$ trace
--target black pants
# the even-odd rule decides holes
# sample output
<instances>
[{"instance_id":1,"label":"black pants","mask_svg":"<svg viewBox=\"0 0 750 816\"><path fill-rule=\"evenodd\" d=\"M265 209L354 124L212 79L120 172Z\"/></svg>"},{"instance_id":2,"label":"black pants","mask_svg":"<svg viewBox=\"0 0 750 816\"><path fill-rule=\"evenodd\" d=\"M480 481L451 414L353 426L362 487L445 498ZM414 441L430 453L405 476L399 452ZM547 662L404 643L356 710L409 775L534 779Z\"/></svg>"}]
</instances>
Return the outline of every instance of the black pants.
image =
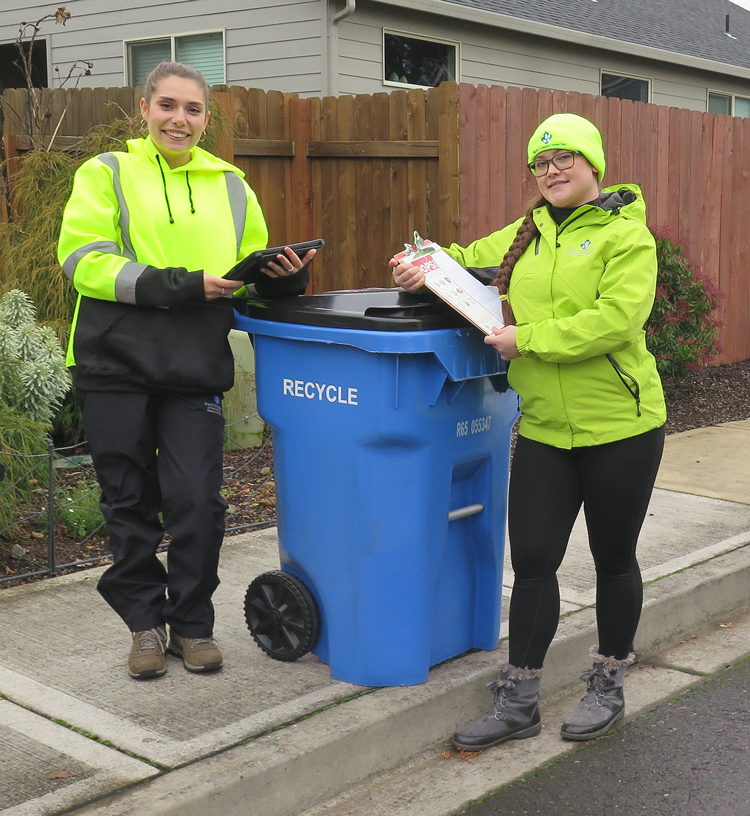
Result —
<instances>
[{"instance_id":1,"label":"black pants","mask_svg":"<svg viewBox=\"0 0 750 816\"><path fill-rule=\"evenodd\" d=\"M557 628L560 611L560 596L556 573L562 561L576 516L583 505L591 550L596 570L596 605L599 653L623 660L630 651L640 616L643 594L641 574L636 557L636 543L646 513L663 450L665 431L662 427L637 436L602 445L565 450L519 437L511 468L508 523L512 563L515 574L509 617L509 662L516 667L541 668Z\"/></svg>"},{"instance_id":2,"label":"black pants","mask_svg":"<svg viewBox=\"0 0 750 816\"><path fill-rule=\"evenodd\" d=\"M217 572L219 553L224 533L224 515L227 505L219 493L222 481L223 419L220 400L212 395L207 396L88 391L82 394L83 420L102 494L100 505L108 526L114 563L102 576L97 589L133 632L147 630L168 622L181 637L206 637L213 633L214 612L211 597L219 583ZM171 536L166 570L155 554L166 530Z\"/></svg>"}]
</instances>

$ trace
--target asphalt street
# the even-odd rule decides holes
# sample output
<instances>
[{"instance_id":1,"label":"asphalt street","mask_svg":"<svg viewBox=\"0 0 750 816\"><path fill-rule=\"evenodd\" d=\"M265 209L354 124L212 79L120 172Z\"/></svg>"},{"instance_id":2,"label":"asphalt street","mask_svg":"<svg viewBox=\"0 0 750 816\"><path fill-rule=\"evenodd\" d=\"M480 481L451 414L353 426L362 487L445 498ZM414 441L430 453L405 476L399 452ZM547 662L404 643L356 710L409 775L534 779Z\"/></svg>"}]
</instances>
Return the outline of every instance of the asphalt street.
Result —
<instances>
[{"instance_id":1,"label":"asphalt street","mask_svg":"<svg viewBox=\"0 0 750 816\"><path fill-rule=\"evenodd\" d=\"M596 741L586 744L554 763L464 811L465 816L537 816L589 816L606 813L646 813L658 816L749 816L750 809L750 663L750 659L698 684L669 702L632 720Z\"/></svg>"}]
</instances>

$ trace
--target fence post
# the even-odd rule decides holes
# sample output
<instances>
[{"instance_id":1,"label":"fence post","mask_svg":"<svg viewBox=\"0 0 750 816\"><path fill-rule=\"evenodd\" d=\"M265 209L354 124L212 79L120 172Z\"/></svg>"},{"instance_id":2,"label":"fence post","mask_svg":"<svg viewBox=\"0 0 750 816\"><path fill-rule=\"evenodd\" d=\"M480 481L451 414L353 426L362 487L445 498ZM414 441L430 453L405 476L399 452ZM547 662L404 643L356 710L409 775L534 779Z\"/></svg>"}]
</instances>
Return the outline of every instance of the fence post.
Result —
<instances>
[{"instance_id":1,"label":"fence post","mask_svg":"<svg viewBox=\"0 0 750 816\"><path fill-rule=\"evenodd\" d=\"M230 163L234 163L234 120L232 100L230 93L226 91L213 91L212 96L223 110L227 120L228 126L226 132L220 132L214 148L214 153L220 158Z\"/></svg>"},{"instance_id":2,"label":"fence post","mask_svg":"<svg viewBox=\"0 0 750 816\"><path fill-rule=\"evenodd\" d=\"M6 162L3 177L0 181L0 187L2 187L2 196L0 196L0 223L8 223L12 221L14 216L18 216L17 207L14 201L14 177L18 171L18 162L19 154L17 148L15 135L7 133L2 136L3 150Z\"/></svg>"},{"instance_id":3,"label":"fence post","mask_svg":"<svg viewBox=\"0 0 750 816\"><path fill-rule=\"evenodd\" d=\"M440 110L439 121L439 207L438 220L440 241L445 245L460 239L461 216L460 208L459 137L459 93L458 84L454 82L444 82L439 87Z\"/></svg>"},{"instance_id":4,"label":"fence post","mask_svg":"<svg viewBox=\"0 0 750 816\"><path fill-rule=\"evenodd\" d=\"M289 135L294 144L294 154L291 165L290 174L291 193L287 202L287 234L298 234L300 242L318 237L313 234L312 193L312 179L311 162L307 154L307 142L311 140L311 120L309 99L287 98L285 106L289 124ZM312 271L309 292L314 290L313 278L316 272Z\"/></svg>"},{"instance_id":5,"label":"fence post","mask_svg":"<svg viewBox=\"0 0 750 816\"><path fill-rule=\"evenodd\" d=\"M48 462L48 491L47 504L48 548L48 573L53 576L56 575L56 557L55 534L55 495L54 472L54 445L53 440L48 438L47 442Z\"/></svg>"}]
</instances>

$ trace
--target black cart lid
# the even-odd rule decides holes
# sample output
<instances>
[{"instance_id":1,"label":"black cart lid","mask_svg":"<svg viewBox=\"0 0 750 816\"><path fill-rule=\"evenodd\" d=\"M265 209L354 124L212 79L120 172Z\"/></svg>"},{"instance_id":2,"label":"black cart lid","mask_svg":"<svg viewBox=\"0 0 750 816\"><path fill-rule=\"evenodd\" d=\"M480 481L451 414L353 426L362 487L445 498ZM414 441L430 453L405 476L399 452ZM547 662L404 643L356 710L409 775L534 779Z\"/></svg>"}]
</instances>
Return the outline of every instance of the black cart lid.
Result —
<instances>
[{"instance_id":1,"label":"black cart lid","mask_svg":"<svg viewBox=\"0 0 750 816\"><path fill-rule=\"evenodd\" d=\"M250 317L272 321L330 327L379 331L410 331L455 328L463 328L472 325L452 308L432 294L413 294L398 288L372 288L357 290L343 290L279 299L262 303L246 303L242 311Z\"/></svg>"}]
</instances>

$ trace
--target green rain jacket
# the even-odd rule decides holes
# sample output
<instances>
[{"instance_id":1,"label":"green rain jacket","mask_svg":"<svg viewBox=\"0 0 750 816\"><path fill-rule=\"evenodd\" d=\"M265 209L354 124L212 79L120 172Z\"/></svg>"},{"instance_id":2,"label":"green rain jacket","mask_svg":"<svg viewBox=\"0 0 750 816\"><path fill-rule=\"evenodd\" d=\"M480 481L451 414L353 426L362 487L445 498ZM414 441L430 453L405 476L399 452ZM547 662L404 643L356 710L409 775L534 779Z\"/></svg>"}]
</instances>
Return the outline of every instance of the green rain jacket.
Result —
<instances>
[{"instance_id":1,"label":"green rain jacket","mask_svg":"<svg viewBox=\"0 0 750 816\"><path fill-rule=\"evenodd\" d=\"M238 168L197 147L193 149L189 163L171 170L149 137L127 141L128 151L107 153L88 160L77 170L71 195L64 212L58 248L58 260L79 294L66 361L74 368L75 385L84 390L168 391L219 394L231 388L234 374L233 360L227 337L233 323L232 299L204 300L203 272L223 277L238 260L267 245L268 233L259 202ZM275 279L259 274L256 289L264 297L300 293L307 285L306 273Z\"/></svg>"},{"instance_id":2,"label":"green rain jacket","mask_svg":"<svg viewBox=\"0 0 750 816\"><path fill-rule=\"evenodd\" d=\"M633 184L604 189L597 204L580 206L558 227L546 207L535 208L533 216L540 234L517 262L511 277L508 299L517 320L517 347L522 356L510 362L508 381L521 397L520 435L563 449L609 443L660 427L667 419L662 387L653 356L646 349L644 325L650 313L655 295L657 268L654 240L646 225L645 204L639 188ZM445 251L465 267L497 267L518 231L520 220L464 248L454 244Z\"/></svg>"}]
</instances>

